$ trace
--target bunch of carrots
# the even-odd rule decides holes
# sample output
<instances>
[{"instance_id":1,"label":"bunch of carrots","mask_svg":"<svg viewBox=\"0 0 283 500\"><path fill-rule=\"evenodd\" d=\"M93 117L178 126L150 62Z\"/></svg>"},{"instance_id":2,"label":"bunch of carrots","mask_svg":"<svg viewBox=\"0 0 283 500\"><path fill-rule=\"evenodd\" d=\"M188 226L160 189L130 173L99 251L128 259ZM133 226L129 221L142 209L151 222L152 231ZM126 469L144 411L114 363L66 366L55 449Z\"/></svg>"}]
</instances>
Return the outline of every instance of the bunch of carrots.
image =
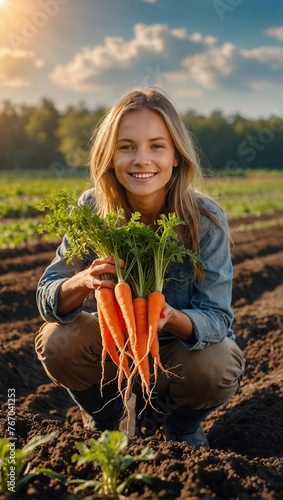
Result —
<instances>
[{"instance_id":1,"label":"bunch of carrots","mask_svg":"<svg viewBox=\"0 0 283 500\"><path fill-rule=\"evenodd\" d=\"M69 245L65 256L69 263L75 256L81 258L91 251L98 257L113 255L116 266L116 284L114 289L100 287L96 292L97 307L102 339L102 370L101 387L103 386L105 361L108 354L117 366L118 386L121 393L124 379L126 379L124 398L126 404L130 396L133 380L136 374L140 375L141 385L145 401L149 401L156 382L158 368L167 373L160 360L158 334L158 323L166 301L163 292L166 281L165 277L169 266L173 261L181 261L188 254L193 266L201 264L198 256L180 244L175 228L179 224L185 224L173 213L166 215L162 214L157 222L156 231L141 222L139 212L132 213L129 221L125 223L123 210L109 213L105 218L101 218L91 210L89 205L78 206L76 195L62 189L57 196L50 195L38 204L38 210L49 210L44 222L39 226L38 231L53 233L58 236L67 235ZM123 270L119 264L120 257L126 262Z\"/></svg>"}]
</instances>

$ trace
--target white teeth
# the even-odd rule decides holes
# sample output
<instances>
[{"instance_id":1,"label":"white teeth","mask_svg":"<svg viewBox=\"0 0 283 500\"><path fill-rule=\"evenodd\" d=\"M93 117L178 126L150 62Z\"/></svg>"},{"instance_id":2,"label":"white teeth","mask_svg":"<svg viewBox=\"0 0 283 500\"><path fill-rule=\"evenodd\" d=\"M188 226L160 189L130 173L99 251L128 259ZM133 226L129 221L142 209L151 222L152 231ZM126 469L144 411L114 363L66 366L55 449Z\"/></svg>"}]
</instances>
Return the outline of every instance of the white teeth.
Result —
<instances>
[{"instance_id":1,"label":"white teeth","mask_svg":"<svg viewBox=\"0 0 283 500\"><path fill-rule=\"evenodd\" d=\"M149 173L147 174L148 173L133 174L135 173L131 174L134 178L137 178L144 179L153 177L155 174L153 173Z\"/></svg>"}]
</instances>

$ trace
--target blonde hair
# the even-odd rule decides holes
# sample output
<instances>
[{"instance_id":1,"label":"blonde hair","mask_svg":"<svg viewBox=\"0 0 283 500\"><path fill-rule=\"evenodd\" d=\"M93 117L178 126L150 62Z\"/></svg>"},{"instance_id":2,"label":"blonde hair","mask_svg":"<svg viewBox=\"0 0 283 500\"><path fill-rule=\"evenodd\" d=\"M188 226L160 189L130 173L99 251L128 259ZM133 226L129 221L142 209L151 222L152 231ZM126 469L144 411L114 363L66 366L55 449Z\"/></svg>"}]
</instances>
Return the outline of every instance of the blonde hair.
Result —
<instances>
[{"instance_id":1,"label":"blonde hair","mask_svg":"<svg viewBox=\"0 0 283 500\"><path fill-rule=\"evenodd\" d=\"M115 148L117 133L121 118L128 112L144 109L148 109L157 112L164 121L172 138L179 161L178 167L173 169L173 174L167 186L167 190L164 209L164 213L175 212L179 218L187 222L186 226L180 225L177 229L184 244L193 251L198 252L199 214L203 213L214 221L214 216L200 203L200 198L193 186L194 180L202 181L202 174L192 139L185 127L172 102L162 90L154 88L149 88L145 90L133 90L120 99L107 113L94 132L90 163L91 174L94 185L95 201L96 210L100 216L105 216L109 211L124 208L127 220L130 216L125 189L117 180L114 169L110 168Z\"/></svg>"}]
</instances>

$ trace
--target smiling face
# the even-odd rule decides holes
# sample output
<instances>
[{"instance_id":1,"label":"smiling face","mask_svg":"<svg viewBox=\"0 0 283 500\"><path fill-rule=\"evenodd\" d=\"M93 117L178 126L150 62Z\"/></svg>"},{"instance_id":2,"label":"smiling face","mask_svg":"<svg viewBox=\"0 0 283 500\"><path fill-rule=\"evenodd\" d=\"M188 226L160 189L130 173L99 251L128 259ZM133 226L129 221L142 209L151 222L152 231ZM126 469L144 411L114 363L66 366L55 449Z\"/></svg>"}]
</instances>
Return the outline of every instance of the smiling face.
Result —
<instances>
[{"instance_id":1,"label":"smiling face","mask_svg":"<svg viewBox=\"0 0 283 500\"><path fill-rule=\"evenodd\" d=\"M127 112L120 121L112 164L118 181L123 185L127 192L128 200L132 209L136 210L140 208L140 205L153 208L162 207L166 192L166 185L169 181L172 175L173 168L178 165L178 160L173 142L166 125L162 118L157 112L147 109Z\"/></svg>"}]
</instances>

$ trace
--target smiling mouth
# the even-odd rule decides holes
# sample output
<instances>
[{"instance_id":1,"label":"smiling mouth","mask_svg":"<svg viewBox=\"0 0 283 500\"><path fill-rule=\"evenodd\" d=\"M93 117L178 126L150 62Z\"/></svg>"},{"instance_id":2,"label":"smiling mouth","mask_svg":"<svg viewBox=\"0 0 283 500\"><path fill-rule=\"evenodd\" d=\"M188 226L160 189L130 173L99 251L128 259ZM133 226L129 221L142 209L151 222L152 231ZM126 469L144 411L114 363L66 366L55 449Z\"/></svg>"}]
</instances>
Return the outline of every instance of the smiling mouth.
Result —
<instances>
[{"instance_id":1,"label":"smiling mouth","mask_svg":"<svg viewBox=\"0 0 283 500\"><path fill-rule=\"evenodd\" d=\"M153 177L157 174L155 173L132 173L128 174L130 175L134 178L139 179L148 179Z\"/></svg>"}]
</instances>

